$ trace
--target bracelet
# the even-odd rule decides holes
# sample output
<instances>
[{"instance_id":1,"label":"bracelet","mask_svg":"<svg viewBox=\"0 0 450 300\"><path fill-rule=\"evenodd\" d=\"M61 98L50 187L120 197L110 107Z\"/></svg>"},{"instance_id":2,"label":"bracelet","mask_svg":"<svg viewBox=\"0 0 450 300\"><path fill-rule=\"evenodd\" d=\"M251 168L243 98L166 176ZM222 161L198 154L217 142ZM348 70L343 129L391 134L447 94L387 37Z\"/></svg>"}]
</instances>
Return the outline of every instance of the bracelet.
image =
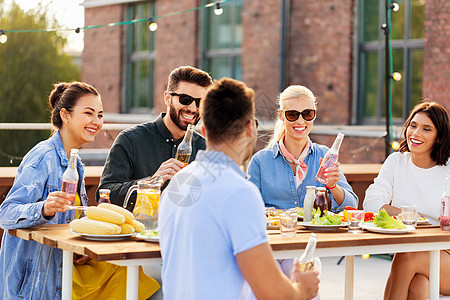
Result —
<instances>
[{"instance_id":1,"label":"bracelet","mask_svg":"<svg viewBox=\"0 0 450 300\"><path fill-rule=\"evenodd\" d=\"M324 186L328 189L331 190L335 188L336 188L337 184L336 184L332 187Z\"/></svg>"}]
</instances>

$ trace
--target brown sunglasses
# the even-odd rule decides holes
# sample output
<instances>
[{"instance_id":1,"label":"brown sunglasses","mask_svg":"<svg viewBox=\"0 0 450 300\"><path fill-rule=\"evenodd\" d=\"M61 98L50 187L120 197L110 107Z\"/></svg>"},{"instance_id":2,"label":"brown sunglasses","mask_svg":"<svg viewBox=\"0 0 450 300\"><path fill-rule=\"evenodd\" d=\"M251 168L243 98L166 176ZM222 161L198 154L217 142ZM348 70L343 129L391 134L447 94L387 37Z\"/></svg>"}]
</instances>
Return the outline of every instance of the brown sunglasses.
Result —
<instances>
[{"instance_id":1,"label":"brown sunglasses","mask_svg":"<svg viewBox=\"0 0 450 300\"><path fill-rule=\"evenodd\" d=\"M292 122L296 121L299 117L301 114L302 116L302 118L306 121L311 121L315 119L316 115L316 110L312 109L306 109L300 112L296 110L280 110L284 112L285 117L288 121Z\"/></svg>"}]
</instances>

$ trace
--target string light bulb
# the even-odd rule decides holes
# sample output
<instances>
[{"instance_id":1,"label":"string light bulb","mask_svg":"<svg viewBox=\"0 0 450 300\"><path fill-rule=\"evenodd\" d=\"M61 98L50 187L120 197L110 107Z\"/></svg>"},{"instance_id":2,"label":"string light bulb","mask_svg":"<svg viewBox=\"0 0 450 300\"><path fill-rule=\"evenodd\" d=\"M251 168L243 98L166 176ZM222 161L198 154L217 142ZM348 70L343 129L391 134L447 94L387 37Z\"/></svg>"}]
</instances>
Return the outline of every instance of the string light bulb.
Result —
<instances>
[{"instance_id":1,"label":"string light bulb","mask_svg":"<svg viewBox=\"0 0 450 300\"><path fill-rule=\"evenodd\" d=\"M391 145L392 149L395 151L397 151L400 147L400 143L396 141L393 141Z\"/></svg>"},{"instance_id":2,"label":"string light bulb","mask_svg":"<svg viewBox=\"0 0 450 300\"><path fill-rule=\"evenodd\" d=\"M7 36L3 29L1 29L0 32L0 43L3 44L7 42Z\"/></svg>"},{"instance_id":3,"label":"string light bulb","mask_svg":"<svg viewBox=\"0 0 450 300\"><path fill-rule=\"evenodd\" d=\"M154 18L149 18L149 30L153 32L157 30L158 28L158 24L152 19Z\"/></svg>"},{"instance_id":4,"label":"string light bulb","mask_svg":"<svg viewBox=\"0 0 450 300\"><path fill-rule=\"evenodd\" d=\"M214 14L218 16L221 15L222 15L223 11L223 9L218 1L216 4L216 6L214 10Z\"/></svg>"},{"instance_id":5,"label":"string light bulb","mask_svg":"<svg viewBox=\"0 0 450 300\"><path fill-rule=\"evenodd\" d=\"M394 2L393 3L389 5L389 8L393 10L395 12L399 11L399 7L400 8L398 3Z\"/></svg>"},{"instance_id":6,"label":"string light bulb","mask_svg":"<svg viewBox=\"0 0 450 300\"><path fill-rule=\"evenodd\" d=\"M370 258L370 254L364 254L360 256L364 259L369 259Z\"/></svg>"},{"instance_id":7,"label":"string light bulb","mask_svg":"<svg viewBox=\"0 0 450 300\"><path fill-rule=\"evenodd\" d=\"M402 79L402 75L398 72L394 72L391 76L392 77L394 81L400 81Z\"/></svg>"}]
</instances>

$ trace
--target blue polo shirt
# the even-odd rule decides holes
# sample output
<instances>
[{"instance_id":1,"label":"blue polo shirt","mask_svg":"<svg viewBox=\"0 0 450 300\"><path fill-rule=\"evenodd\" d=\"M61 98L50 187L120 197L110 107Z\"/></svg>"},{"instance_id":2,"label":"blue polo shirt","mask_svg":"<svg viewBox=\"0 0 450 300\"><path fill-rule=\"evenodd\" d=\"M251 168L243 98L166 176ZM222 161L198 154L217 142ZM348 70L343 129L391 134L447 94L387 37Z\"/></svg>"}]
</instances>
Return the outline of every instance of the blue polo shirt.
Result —
<instances>
[{"instance_id":1,"label":"blue polo shirt","mask_svg":"<svg viewBox=\"0 0 450 300\"><path fill-rule=\"evenodd\" d=\"M164 297L168 299L240 299L245 293L245 281L236 263L236 255L268 241L264 211L264 204L256 186L247 180L246 176L232 160L222 152L206 151L199 151L196 160L175 175L162 195L159 219L160 231L160 243L163 262L162 275Z\"/></svg>"}]
</instances>

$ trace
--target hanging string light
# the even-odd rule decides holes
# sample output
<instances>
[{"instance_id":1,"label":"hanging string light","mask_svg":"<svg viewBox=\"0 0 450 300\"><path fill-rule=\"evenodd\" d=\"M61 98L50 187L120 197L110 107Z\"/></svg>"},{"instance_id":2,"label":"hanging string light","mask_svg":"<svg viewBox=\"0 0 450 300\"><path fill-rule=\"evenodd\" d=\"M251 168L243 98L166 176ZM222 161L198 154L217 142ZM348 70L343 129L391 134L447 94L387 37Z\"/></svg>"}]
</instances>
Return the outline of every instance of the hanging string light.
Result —
<instances>
[{"instance_id":1,"label":"hanging string light","mask_svg":"<svg viewBox=\"0 0 450 300\"><path fill-rule=\"evenodd\" d=\"M149 21L149 30L153 32L157 30L158 28L158 24L152 19L154 18L150 18L148 19Z\"/></svg>"},{"instance_id":2,"label":"hanging string light","mask_svg":"<svg viewBox=\"0 0 450 300\"><path fill-rule=\"evenodd\" d=\"M216 6L214 10L214 14L218 16L221 15L222 15L223 11L223 9L218 1L216 4Z\"/></svg>"},{"instance_id":3,"label":"hanging string light","mask_svg":"<svg viewBox=\"0 0 450 300\"><path fill-rule=\"evenodd\" d=\"M397 141L393 141L391 145L392 149L395 151L397 151L400 147L400 143Z\"/></svg>"},{"instance_id":4,"label":"hanging string light","mask_svg":"<svg viewBox=\"0 0 450 300\"><path fill-rule=\"evenodd\" d=\"M393 72L391 76L393 80L398 81L400 81L402 79L402 75L398 72Z\"/></svg>"},{"instance_id":5,"label":"hanging string light","mask_svg":"<svg viewBox=\"0 0 450 300\"><path fill-rule=\"evenodd\" d=\"M395 12L397 12L398 11L400 7L398 3L394 2L391 4L389 4L389 8L393 10Z\"/></svg>"},{"instance_id":6,"label":"hanging string light","mask_svg":"<svg viewBox=\"0 0 450 300\"><path fill-rule=\"evenodd\" d=\"M36 29L5 30L1 29L0 32L0 43L6 43L7 39L6 33L14 33L37 32L43 32L66 31L74 31L79 34L81 30L85 30L106 27L110 27L136 23L143 22L149 22L149 30L153 31L157 30L158 26L156 22L157 19L167 17L184 13L197 10L211 7L215 6L214 12L217 16L223 13L223 9L221 8L220 3L231 1L232 0L219 0L204 5L181 11L175 12L160 16L156 16L149 18L135 19L131 20L100 25L91 25L82 27L72 28L58 28Z\"/></svg>"},{"instance_id":7,"label":"hanging string light","mask_svg":"<svg viewBox=\"0 0 450 300\"><path fill-rule=\"evenodd\" d=\"M7 36L4 30L2 28L0 31L0 43L2 44L6 43L7 39Z\"/></svg>"}]
</instances>

